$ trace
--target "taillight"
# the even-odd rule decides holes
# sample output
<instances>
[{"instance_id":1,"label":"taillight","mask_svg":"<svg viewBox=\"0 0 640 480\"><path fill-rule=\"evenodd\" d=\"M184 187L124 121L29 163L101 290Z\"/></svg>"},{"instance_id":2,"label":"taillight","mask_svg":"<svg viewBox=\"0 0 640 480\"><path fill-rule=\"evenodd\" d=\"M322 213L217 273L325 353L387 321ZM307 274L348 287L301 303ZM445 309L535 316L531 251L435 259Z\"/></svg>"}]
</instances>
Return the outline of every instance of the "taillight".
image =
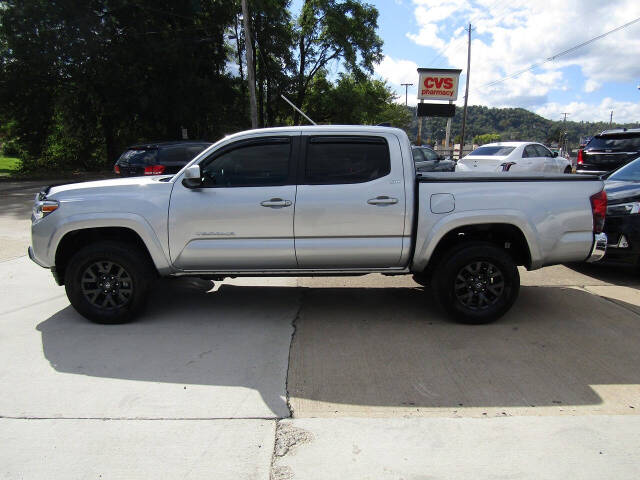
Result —
<instances>
[{"instance_id":1,"label":"taillight","mask_svg":"<svg viewBox=\"0 0 640 480\"><path fill-rule=\"evenodd\" d=\"M114 167L114 172L119 175L121 173L120 168L117 164Z\"/></svg>"},{"instance_id":2,"label":"taillight","mask_svg":"<svg viewBox=\"0 0 640 480\"><path fill-rule=\"evenodd\" d=\"M146 166L144 170L144 175L156 175L163 174L165 170L165 166L163 165L149 165L151 166Z\"/></svg>"},{"instance_id":3,"label":"taillight","mask_svg":"<svg viewBox=\"0 0 640 480\"><path fill-rule=\"evenodd\" d=\"M583 165L584 160L583 157L583 150L581 149L579 149L577 155L577 164L579 165Z\"/></svg>"},{"instance_id":4,"label":"taillight","mask_svg":"<svg viewBox=\"0 0 640 480\"><path fill-rule=\"evenodd\" d=\"M595 194L590 197L593 219L593 229L594 233L602 233L604 226L606 214L607 206L607 197L606 192L603 190Z\"/></svg>"}]
</instances>

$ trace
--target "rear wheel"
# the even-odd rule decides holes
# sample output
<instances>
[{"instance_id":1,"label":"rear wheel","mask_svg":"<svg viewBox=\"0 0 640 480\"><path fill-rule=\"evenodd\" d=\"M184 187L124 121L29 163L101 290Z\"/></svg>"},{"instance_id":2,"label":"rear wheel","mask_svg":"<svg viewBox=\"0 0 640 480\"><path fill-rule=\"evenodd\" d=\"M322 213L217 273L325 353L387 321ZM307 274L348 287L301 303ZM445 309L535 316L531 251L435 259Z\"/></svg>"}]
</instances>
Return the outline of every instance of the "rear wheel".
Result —
<instances>
[{"instance_id":1,"label":"rear wheel","mask_svg":"<svg viewBox=\"0 0 640 480\"><path fill-rule=\"evenodd\" d=\"M82 315L93 322L105 324L116 324L129 322L144 309L150 287L155 276L155 272L147 257L146 253L128 244L110 241L105 241L88 246L78 251L70 260L66 270L65 281L66 292L72 306Z\"/></svg>"},{"instance_id":2,"label":"rear wheel","mask_svg":"<svg viewBox=\"0 0 640 480\"><path fill-rule=\"evenodd\" d=\"M436 268L432 280L433 291L435 299L449 316L462 323L475 324L489 323L505 314L512 306L518 295L520 282L517 267L509 254L492 244L483 242L474 242L453 249L446 254Z\"/></svg>"}]
</instances>

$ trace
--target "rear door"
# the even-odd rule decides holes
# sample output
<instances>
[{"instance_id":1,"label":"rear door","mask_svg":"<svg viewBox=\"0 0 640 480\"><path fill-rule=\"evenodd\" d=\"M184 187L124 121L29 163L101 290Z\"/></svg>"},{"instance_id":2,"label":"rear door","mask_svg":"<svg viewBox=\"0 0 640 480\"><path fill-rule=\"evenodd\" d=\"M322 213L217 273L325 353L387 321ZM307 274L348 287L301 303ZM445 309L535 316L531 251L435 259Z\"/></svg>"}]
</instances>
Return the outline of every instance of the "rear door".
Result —
<instances>
[{"instance_id":1,"label":"rear door","mask_svg":"<svg viewBox=\"0 0 640 480\"><path fill-rule=\"evenodd\" d=\"M533 144L525 145L523 152L522 157L525 168L527 171L538 172L543 172L545 165L543 157L539 157L539 153L535 147L537 147Z\"/></svg>"},{"instance_id":2,"label":"rear door","mask_svg":"<svg viewBox=\"0 0 640 480\"><path fill-rule=\"evenodd\" d=\"M296 164L294 152L298 149L299 136L265 137L236 141L215 151L199 163L203 179L203 188L187 188L179 181L174 184L169 211L169 243L172 262L178 268L190 271L221 271L291 269L296 267L293 230L296 186Z\"/></svg>"},{"instance_id":3,"label":"rear door","mask_svg":"<svg viewBox=\"0 0 640 480\"><path fill-rule=\"evenodd\" d=\"M395 136L386 134L378 136L330 135L316 135L303 138L304 158L299 173L299 182L296 199L295 226L295 246L299 268L325 269L343 268L382 268L399 266L402 252L405 220L405 185L399 141Z\"/></svg>"},{"instance_id":4,"label":"rear door","mask_svg":"<svg viewBox=\"0 0 640 480\"><path fill-rule=\"evenodd\" d=\"M535 144L534 147L538 153L538 157L543 163L543 171L548 173L557 172L561 169L558 161L554 157L552 152L541 144Z\"/></svg>"}]
</instances>

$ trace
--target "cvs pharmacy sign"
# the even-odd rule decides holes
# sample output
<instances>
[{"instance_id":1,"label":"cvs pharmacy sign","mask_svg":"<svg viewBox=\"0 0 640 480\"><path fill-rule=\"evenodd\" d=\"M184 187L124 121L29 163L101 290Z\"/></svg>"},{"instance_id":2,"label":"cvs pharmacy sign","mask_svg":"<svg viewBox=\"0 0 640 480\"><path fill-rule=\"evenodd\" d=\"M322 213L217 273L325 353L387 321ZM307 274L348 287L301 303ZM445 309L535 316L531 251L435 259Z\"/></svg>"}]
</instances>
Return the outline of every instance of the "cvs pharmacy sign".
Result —
<instances>
[{"instance_id":1,"label":"cvs pharmacy sign","mask_svg":"<svg viewBox=\"0 0 640 480\"><path fill-rule=\"evenodd\" d=\"M419 68L418 99L443 100L447 100L456 101L458 93L458 83L461 70L451 69L429 69Z\"/></svg>"}]
</instances>

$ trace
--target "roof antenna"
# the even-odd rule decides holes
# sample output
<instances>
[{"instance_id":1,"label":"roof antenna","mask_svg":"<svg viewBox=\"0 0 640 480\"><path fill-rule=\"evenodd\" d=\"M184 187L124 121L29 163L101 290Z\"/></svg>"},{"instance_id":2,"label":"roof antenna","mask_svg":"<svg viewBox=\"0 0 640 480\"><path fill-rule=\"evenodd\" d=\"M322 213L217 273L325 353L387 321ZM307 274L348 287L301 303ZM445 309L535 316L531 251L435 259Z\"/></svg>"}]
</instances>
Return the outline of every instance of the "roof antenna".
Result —
<instances>
[{"instance_id":1,"label":"roof antenna","mask_svg":"<svg viewBox=\"0 0 640 480\"><path fill-rule=\"evenodd\" d=\"M281 98L286 101L289 105L299 113L313 125L318 125L310 118L301 110L286 97L282 94L281 93Z\"/></svg>"}]
</instances>

